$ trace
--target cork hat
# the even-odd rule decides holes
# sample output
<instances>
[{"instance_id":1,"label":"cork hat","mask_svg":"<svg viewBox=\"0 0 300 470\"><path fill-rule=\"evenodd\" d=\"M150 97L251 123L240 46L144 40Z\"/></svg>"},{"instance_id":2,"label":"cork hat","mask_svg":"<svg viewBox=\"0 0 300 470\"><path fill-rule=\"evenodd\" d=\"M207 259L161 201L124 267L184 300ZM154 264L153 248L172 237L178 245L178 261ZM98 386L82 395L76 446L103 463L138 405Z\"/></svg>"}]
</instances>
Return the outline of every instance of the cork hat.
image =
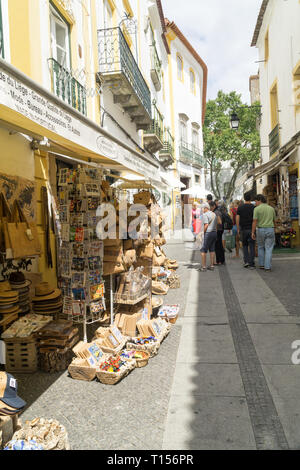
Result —
<instances>
[{"instance_id":1,"label":"cork hat","mask_svg":"<svg viewBox=\"0 0 300 470\"><path fill-rule=\"evenodd\" d=\"M61 296L61 290L59 289L54 289L54 288L50 286L48 282L43 282L41 283L35 287L35 297L33 297L32 301L35 302L43 302L43 301L56 299Z\"/></svg>"},{"instance_id":2,"label":"cork hat","mask_svg":"<svg viewBox=\"0 0 300 470\"><path fill-rule=\"evenodd\" d=\"M21 272L15 272L11 273L9 278L9 282L13 288L20 289L27 287L28 287L31 285L31 281L30 280L26 280L24 274Z\"/></svg>"}]
</instances>

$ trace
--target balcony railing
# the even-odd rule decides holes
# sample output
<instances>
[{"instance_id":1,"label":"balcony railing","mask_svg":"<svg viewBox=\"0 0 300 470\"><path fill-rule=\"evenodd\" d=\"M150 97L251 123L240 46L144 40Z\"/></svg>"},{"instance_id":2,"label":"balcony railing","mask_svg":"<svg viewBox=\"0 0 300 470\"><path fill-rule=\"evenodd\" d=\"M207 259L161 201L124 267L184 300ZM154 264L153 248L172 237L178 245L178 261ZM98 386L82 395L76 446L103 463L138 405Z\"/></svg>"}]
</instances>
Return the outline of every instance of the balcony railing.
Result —
<instances>
[{"instance_id":1,"label":"balcony railing","mask_svg":"<svg viewBox=\"0 0 300 470\"><path fill-rule=\"evenodd\" d=\"M169 155L171 156L174 161L174 138L171 134L169 129L165 127L164 131L163 148L160 152L160 156Z\"/></svg>"},{"instance_id":2,"label":"balcony railing","mask_svg":"<svg viewBox=\"0 0 300 470\"><path fill-rule=\"evenodd\" d=\"M206 163L205 159L203 155L201 155L200 151L197 147L193 147L194 159L194 165L196 165L205 168L206 164Z\"/></svg>"},{"instance_id":3,"label":"balcony railing","mask_svg":"<svg viewBox=\"0 0 300 470\"><path fill-rule=\"evenodd\" d=\"M192 164L193 162L193 151L191 146L187 143L183 141L181 141L179 149L180 160L184 163Z\"/></svg>"},{"instance_id":4,"label":"balcony railing","mask_svg":"<svg viewBox=\"0 0 300 470\"><path fill-rule=\"evenodd\" d=\"M151 123L149 129L144 132L146 134L155 134L162 142L163 138L163 135L164 127L163 123L164 119L162 115L158 109L155 100L153 102L152 110L152 114L153 118Z\"/></svg>"},{"instance_id":5,"label":"balcony railing","mask_svg":"<svg viewBox=\"0 0 300 470\"><path fill-rule=\"evenodd\" d=\"M195 166L199 166L205 168L206 165L204 157L201 154L199 149L198 148L183 141L181 141L180 144L179 150L180 160L184 163L190 164Z\"/></svg>"},{"instance_id":6,"label":"balcony railing","mask_svg":"<svg viewBox=\"0 0 300 470\"><path fill-rule=\"evenodd\" d=\"M157 91L160 91L161 87L162 79L162 63L160 59L159 58L157 50L155 44L150 45L151 66L151 77Z\"/></svg>"},{"instance_id":7,"label":"balcony railing","mask_svg":"<svg viewBox=\"0 0 300 470\"><path fill-rule=\"evenodd\" d=\"M131 51L120 28L116 27L98 31L98 46L100 74L105 75L116 75L121 72L128 80L139 99L151 117L151 93L146 83Z\"/></svg>"},{"instance_id":8,"label":"balcony railing","mask_svg":"<svg viewBox=\"0 0 300 470\"><path fill-rule=\"evenodd\" d=\"M49 61L52 77L52 83L53 91L56 95L75 109L85 115L87 114L86 99L86 91L85 87L80 84L72 75L69 71L59 64L55 59L51 58Z\"/></svg>"},{"instance_id":9,"label":"balcony railing","mask_svg":"<svg viewBox=\"0 0 300 470\"><path fill-rule=\"evenodd\" d=\"M278 123L269 135L269 143L270 157L272 157L275 152L280 148L279 127L279 124Z\"/></svg>"}]
</instances>

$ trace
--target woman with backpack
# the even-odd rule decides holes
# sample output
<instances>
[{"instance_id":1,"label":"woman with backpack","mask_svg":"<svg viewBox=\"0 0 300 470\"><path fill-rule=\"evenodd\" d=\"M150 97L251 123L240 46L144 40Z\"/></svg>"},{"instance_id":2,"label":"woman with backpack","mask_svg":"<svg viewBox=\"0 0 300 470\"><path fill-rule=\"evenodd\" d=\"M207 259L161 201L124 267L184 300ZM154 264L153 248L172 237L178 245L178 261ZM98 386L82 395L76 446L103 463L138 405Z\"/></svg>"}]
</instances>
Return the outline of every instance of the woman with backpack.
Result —
<instances>
[{"instance_id":1,"label":"woman with backpack","mask_svg":"<svg viewBox=\"0 0 300 470\"><path fill-rule=\"evenodd\" d=\"M215 248L216 258L216 265L224 265L225 263L225 250L223 244L224 225L225 221L225 216L227 211L226 208L224 201L219 201L217 206L214 212L215 212L218 218L217 233L217 239Z\"/></svg>"}]
</instances>

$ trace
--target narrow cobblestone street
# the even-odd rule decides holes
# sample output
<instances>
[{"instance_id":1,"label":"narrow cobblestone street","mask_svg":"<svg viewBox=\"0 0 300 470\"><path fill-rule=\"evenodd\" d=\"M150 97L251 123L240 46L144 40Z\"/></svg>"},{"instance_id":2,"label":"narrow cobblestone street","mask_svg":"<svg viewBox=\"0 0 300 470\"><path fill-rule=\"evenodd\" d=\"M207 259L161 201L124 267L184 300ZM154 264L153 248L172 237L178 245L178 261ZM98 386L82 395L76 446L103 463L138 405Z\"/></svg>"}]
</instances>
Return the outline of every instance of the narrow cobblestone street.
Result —
<instances>
[{"instance_id":1,"label":"narrow cobblestone street","mask_svg":"<svg viewBox=\"0 0 300 470\"><path fill-rule=\"evenodd\" d=\"M20 392L29 405L22 416L23 420L39 416L56 418L67 427L72 449L144 450L247 449L300 449L298 385L300 378L300 367L292 364L292 342L300 338L300 318L296 308L300 300L300 293L297 287L300 271L300 257L275 255L273 272L269 274L243 269L241 260L227 259L227 265L206 273L199 273L199 252L192 250L193 244L177 244L167 246L168 256L177 258L180 265L181 289L170 291L164 303L181 303L180 317L156 357L152 359L147 367L135 371L117 386L107 386L95 381L90 383L71 380L67 373L50 375L39 372L32 376L18 375Z\"/></svg>"}]
</instances>

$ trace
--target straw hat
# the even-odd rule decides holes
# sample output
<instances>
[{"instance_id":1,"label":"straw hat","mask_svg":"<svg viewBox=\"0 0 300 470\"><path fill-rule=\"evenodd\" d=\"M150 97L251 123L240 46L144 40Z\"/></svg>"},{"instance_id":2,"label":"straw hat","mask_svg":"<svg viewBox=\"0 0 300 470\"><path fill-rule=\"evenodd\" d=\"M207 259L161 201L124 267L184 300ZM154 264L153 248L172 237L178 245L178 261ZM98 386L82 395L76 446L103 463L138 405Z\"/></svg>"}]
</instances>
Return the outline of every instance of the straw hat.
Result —
<instances>
[{"instance_id":1,"label":"straw hat","mask_svg":"<svg viewBox=\"0 0 300 470\"><path fill-rule=\"evenodd\" d=\"M31 281L30 280L26 280L24 274L21 272L14 272L10 274L9 281L12 287L14 287L18 289L22 289L23 288L28 287L31 285Z\"/></svg>"},{"instance_id":2,"label":"straw hat","mask_svg":"<svg viewBox=\"0 0 300 470\"><path fill-rule=\"evenodd\" d=\"M1 281L0 284L0 292L7 291L11 291L11 287L9 281Z\"/></svg>"},{"instance_id":3,"label":"straw hat","mask_svg":"<svg viewBox=\"0 0 300 470\"><path fill-rule=\"evenodd\" d=\"M32 301L35 302L42 302L48 300L52 300L56 299L61 296L61 290L59 289L54 289L54 288L50 286L48 282L43 282L41 283L35 287L35 297L33 297Z\"/></svg>"}]
</instances>

